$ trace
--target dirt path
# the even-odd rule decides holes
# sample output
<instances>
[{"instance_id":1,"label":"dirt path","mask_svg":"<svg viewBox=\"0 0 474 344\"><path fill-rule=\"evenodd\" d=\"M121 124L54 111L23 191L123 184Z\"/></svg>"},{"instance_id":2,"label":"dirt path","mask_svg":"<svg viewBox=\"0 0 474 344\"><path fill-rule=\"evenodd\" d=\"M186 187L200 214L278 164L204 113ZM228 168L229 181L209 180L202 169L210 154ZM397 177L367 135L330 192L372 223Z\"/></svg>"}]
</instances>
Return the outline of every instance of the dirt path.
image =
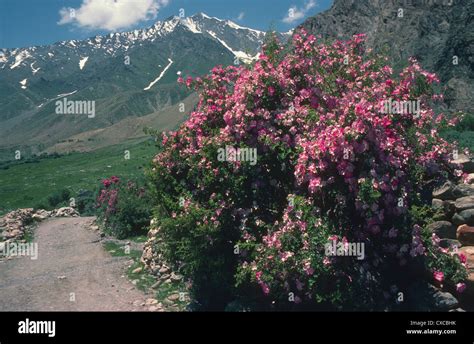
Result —
<instances>
[{"instance_id":1,"label":"dirt path","mask_svg":"<svg viewBox=\"0 0 474 344\"><path fill-rule=\"evenodd\" d=\"M134 301L145 300L145 295L134 288L133 284L125 277L126 266L128 262L128 258L112 257L103 249L97 232L87 229L94 218L54 218L42 222L35 231L34 243L38 243L38 260L33 260L28 257L17 258L0 262L0 311L125 311L144 310L138 305L133 305ZM75 301L71 301L71 296L75 296Z\"/></svg>"}]
</instances>

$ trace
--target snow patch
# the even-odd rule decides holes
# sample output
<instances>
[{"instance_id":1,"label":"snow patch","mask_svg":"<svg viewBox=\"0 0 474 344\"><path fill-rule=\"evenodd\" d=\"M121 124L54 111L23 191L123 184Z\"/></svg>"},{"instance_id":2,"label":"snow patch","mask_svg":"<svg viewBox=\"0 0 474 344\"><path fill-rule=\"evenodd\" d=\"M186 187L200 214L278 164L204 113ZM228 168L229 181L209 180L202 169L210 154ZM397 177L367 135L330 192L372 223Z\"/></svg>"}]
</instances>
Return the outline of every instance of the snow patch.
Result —
<instances>
[{"instance_id":1,"label":"snow patch","mask_svg":"<svg viewBox=\"0 0 474 344\"><path fill-rule=\"evenodd\" d=\"M208 31L209 34L221 43L221 44L238 58L245 63L249 63L255 60L257 60L259 55L252 56L244 52L240 51L234 51L226 42L216 36L218 35L212 31Z\"/></svg>"},{"instance_id":2,"label":"snow patch","mask_svg":"<svg viewBox=\"0 0 474 344\"><path fill-rule=\"evenodd\" d=\"M22 51L18 54L15 57L15 62L10 67L10 69L13 69L17 67L26 59L31 56L27 50L23 50L25 51Z\"/></svg>"},{"instance_id":3,"label":"snow patch","mask_svg":"<svg viewBox=\"0 0 474 344\"><path fill-rule=\"evenodd\" d=\"M146 87L144 89L145 91L148 90L161 79L169 68L173 63L173 59L172 61L169 57L168 59L169 63L164 69L159 76Z\"/></svg>"},{"instance_id":4,"label":"snow patch","mask_svg":"<svg viewBox=\"0 0 474 344\"><path fill-rule=\"evenodd\" d=\"M255 33L259 35L265 34L264 33L264 32L257 30L246 27L243 27L229 20L227 20L226 23L228 26L234 29L239 30L247 30Z\"/></svg>"},{"instance_id":5,"label":"snow patch","mask_svg":"<svg viewBox=\"0 0 474 344\"><path fill-rule=\"evenodd\" d=\"M192 32L195 33L202 33L195 22L191 18L187 17L189 18L185 18L182 22L182 24Z\"/></svg>"},{"instance_id":6,"label":"snow patch","mask_svg":"<svg viewBox=\"0 0 474 344\"><path fill-rule=\"evenodd\" d=\"M57 98L54 99L60 98L66 96L71 95L77 92L77 90L74 91L69 93L61 94L57 95Z\"/></svg>"},{"instance_id":7,"label":"snow patch","mask_svg":"<svg viewBox=\"0 0 474 344\"><path fill-rule=\"evenodd\" d=\"M90 57L83 57L85 58L81 58L79 62L79 66L81 70L83 69L85 65L89 58Z\"/></svg>"},{"instance_id":8,"label":"snow patch","mask_svg":"<svg viewBox=\"0 0 474 344\"><path fill-rule=\"evenodd\" d=\"M31 62L30 66L32 70L33 75L37 73L41 68L39 67L35 69L33 66L36 62L36 61L32 63Z\"/></svg>"}]
</instances>

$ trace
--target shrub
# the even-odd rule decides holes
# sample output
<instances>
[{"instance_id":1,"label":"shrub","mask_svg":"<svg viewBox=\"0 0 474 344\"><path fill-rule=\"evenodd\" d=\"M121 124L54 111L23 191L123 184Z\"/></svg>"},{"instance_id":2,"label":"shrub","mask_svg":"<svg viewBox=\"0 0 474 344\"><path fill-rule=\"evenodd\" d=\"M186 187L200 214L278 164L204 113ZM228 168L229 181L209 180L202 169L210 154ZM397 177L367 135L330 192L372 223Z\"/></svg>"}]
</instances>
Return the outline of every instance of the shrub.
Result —
<instances>
[{"instance_id":1,"label":"shrub","mask_svg":"<svg viewBox=\"0 0 474 344\"><path fill-rule=\"evenodd\" d=\"M77 211L83 216L92 216L96 215L96 198L93 191L88 190L82 190L82 189L78 191L75 201L76 203Z\"/></svg>"},{"instance_id":2,"label":"shrub","mask_svg":"<svg viewBox=\"0 0 474 344\"><path fill-rule=\"evenodd\" d=\"M48 204L48 208L51 209L57 207L58 205L65 204L70 201L69 200L71 195L70 191L66 188L63 189L55 192L50 195L47 199Z\"/></svg>"},{"instance_id":3,"label":"shrub","mask_svg":"<svg viewBox=\"0 0 474 344\"><path fill-rule=\"evenodd\" d=\"M97 198L97 218L104 223L105 231L106 232L120 239L133 236L145 234L150 221L151 213L150 197L143 184L136 181L122 182L118 177L115 176L102 180L102 187Z\"/></svg>"},{"instance_id":4,"label":"shrub","mask_svg":"<svg viewBox=\"0 0 474 344\"><path fill-rule=\"evenodd\" d=\"M420 266L430 277L441 271L449 283L460 284L467 273L457 255L439 248L436 236L428 235L417 222L420 211L410 212L412 206L423 207L422 190L427 183L440 183L461 173L450 161L454 147L438 136L438 128L454 124L432 110L431 103L441 98L433 93L431 84L438 81L436 76L421 69L414 58L396 79L384 58L363 49L364 37L358 34L346 42L325 43L302 32L294 36L293 47L283 57L273 43L264 49L257 62L251 67L215 67L209 77L179 80L200 93L200 101L188 120L175 132L163 136L163 149L155 158L150 175L156 188L157 216L165 257L191 281L194 297L206 308L223 308L227 302L239 297L267 309L319 308L324 309L378 309L396 306L394 291L404 288L411 278L423 278L424 274L418 274ZM419 113L385 113L381 107L390 99L397 101L420 100ZM364 245L364 259L328 255L328 244L342 248L341 255L353 244ZM256 149L259 159L251 159L227 148Z\"/></svg>"}]
</instances>

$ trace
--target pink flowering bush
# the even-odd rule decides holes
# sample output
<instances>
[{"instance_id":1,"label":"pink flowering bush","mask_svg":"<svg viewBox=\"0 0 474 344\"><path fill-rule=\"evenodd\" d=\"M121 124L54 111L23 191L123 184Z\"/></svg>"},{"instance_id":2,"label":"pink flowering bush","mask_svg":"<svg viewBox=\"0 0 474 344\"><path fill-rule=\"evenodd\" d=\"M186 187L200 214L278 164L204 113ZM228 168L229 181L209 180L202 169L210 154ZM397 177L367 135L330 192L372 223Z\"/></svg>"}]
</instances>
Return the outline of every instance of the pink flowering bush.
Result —
<instances>
[{"instance_id":1,"label":"pink flowering bush","mask_svg":"<svg viewBox=\"0 0 474 344\"><path fill-rule=\"evenodd\" d=\"M431 85L438 81L435 75L422 70L415 59L397 76L386 63L386 59L364 49L364 36L358 35L346 42L324 43L303 31L294 35L292 48L287 53L275 42L264 47L258 61L251 67L215 67L207 77L179 80L200 93L200 101L188 120L175 132L163 136L163 150L155 157L150 174L156 188L157 212L165 256L191 280L195 297L203 306L221 308L234 298L252 299L253 304L266 309L333 308L351 309L396 306L396 294L414 279L425 278L433 282L433 272L443 272L443 280L453 286L463 281L465 270L457 255L442 249L411 212L412 207L424 205L426 188L454 176L457 167L450 163L454 147L438 136L438 128L454 124L432 110L431 103L442 97L433 93ZM327 244L348 249L352 243L364 244L363 259L338 255L328 255ZM417 113L386 111L386 101L419 101L420 107ZM256 149L257 161L221 155L229 147L244 150Z\"/></svg>"},{"instance_id":2,"label":"pink flowering bush","mask_svg":"<svg viewBox=\"0 0 474 344\"><path fill-rule=\"evenodd\" d=\"M105 231L119 238L123 238L143 234L145 234L150 221L151 211L150 198L149 193L144 186L135 181L121 181L117 176L113 176L102 180L101 185L97 199L97 217L104 225Z\"/></svg>"}]
</instances>

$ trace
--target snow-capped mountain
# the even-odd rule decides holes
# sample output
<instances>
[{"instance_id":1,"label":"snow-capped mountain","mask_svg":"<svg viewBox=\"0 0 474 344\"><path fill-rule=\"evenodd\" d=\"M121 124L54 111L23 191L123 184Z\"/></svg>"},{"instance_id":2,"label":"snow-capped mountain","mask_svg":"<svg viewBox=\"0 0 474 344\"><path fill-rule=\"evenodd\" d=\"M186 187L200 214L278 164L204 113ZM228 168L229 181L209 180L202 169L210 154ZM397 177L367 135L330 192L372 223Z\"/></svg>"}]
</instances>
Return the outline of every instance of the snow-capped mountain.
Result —
<instances>
[{"instance_id":1,"label":"snow-capped mountain","mask_svg":"<svg viewBox=\"0 0 474 344\"><path fill-rule=\"evenodd\" d=\"M0 149L25 144L36 144L47 147L78 133L85 131L107 127L126 117L143 116L179 102L190 94L175 82L178 75L203 75L216 65L226 65L251 62L257 59L259 50L265 37L265 32L239 26L230 20L223 20L200 13L187 18L171 17L144 29L92 37L84 40L61 41L52 45L0 50ZM93 120L83 116L56 115L54 102L67 95L70 100L95 100L96 115ZM281 34L282 39L289 37L290 33Z\"/></svg>"},{"instance_id":2,"label":"snow-capped mountain","mask_svg":"<svg viewBox=\"0 0 474 344\"><path fill-rule=\"evenodd\" d=\"M185 30L194 34L199 34L212 39L218 42L243 62L248 62L254 60L265 36L265 32L240 26L229 20L222 20L214 17L210 17L202 12L191 17L182 18L175 16L163 21L159 21L149 28L119 33L113 33L103 36L97 36L84 40L62 41L49 46L40 46L12 49L0 49L0 69L12 70L24 68L31 70L32 74L36 74L44 63L60 62L68 52L73 52L81 59L78 65L83 68L88 58L87 54L93 54L101 58L117 56L144 44L162 40L168 36L180 30ZM282 33L283 38L291 33Z\"/></svg>"}]
</instances>

